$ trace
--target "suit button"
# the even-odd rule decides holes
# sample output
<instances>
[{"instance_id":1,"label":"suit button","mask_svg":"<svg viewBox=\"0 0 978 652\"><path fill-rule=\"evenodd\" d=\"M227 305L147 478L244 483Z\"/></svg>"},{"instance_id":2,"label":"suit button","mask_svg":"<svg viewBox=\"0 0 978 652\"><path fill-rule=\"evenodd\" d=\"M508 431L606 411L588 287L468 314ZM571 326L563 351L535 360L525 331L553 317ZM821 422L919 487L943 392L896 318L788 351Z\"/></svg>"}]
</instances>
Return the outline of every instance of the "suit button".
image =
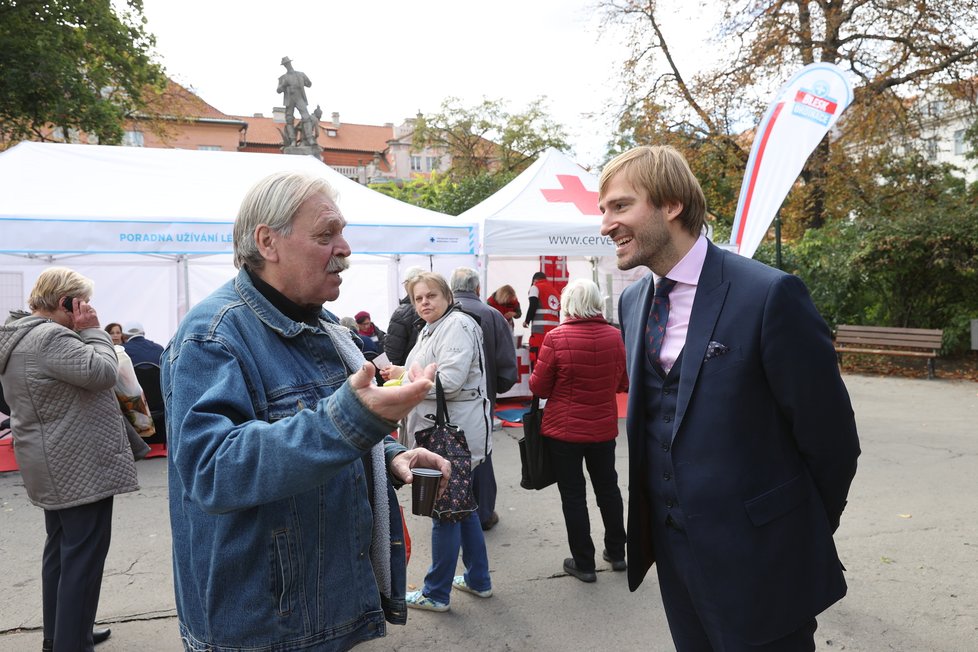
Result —
<instances>
[{"instance_id":1,"label":"suit button","mask_svg":"<svg viewBox=\"0 0 978 652\"><path fill-rule=\"evenodd\" d=\"M672 416L671 415L667 415L664 417L664 421L667 423L671 422L672 418Z\"/></svg>"},{"instance_id":2,"label":"suit button","mask_svg":"<svg viewBox=\"0 0 978 652\"><path fill-rule=\"evenodd\" d=\"M666 503L666 507L671 509L674 505L674 502L671 500L667 500Z\"/></svg>"},{"instance_id":3,"label":"suit button","mask_svg":"<svg viewBox=\"0 0 978 652\"><path fill-rule=\"evenodd\" d=\"M672 477L670 473L669 472L665 472L662 477L665 481L669 481L671 478Z\"/></svg>"},{"instance_id":4,"label":"suit button","mask_svg":"<svg viewBox=\"0 0 978 652\"><path fill-rule=\"evenodd\" d=\"M668 452L670 449L670 445L667 443L663 443L661 447L664 452Z\"/></svg>"},{"instance_id":5,"label":"suit button","mask_svg":"<svg viewBox=\"0 0 978 652\"><path fill-rule=\"evenodd\" d=\"M671 395L672 391L671 389L665 389L663 392L664 395L667 396Z\"/></svg>"}]
</instances>

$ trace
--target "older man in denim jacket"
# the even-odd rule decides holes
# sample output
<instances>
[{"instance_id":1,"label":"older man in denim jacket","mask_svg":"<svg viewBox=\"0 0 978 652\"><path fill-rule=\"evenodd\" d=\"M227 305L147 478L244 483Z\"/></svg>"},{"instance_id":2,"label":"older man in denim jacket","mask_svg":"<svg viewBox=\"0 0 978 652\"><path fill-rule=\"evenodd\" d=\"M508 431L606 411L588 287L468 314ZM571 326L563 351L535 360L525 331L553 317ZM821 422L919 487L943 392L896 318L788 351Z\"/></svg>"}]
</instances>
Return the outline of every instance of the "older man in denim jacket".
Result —
<instances>
[{"instance_id":1,"label":"older man in denim jacket","mask_svg":"<svg viewBox=\"0 0 978 652\"><path fill-rule=\"evenodd\" d=\"M362 641L385 635L385 622L405 623L405 565L401 518L392 486L411 481L412 466L439 467L447 477L451 470L446 460L424 449L404 450L389 437L397 422L425 397L432 383L434 367L412 369L411 382L395 388L378 387L352 333L321 306L336 299L350 249L343 235L344 219L336 204L335 194L323 179L281 172L258 183L245 197L234 227L234 252L238 275L190 311L162 357L162 380L169 430L169 488L176 601L182 639L187 650L345 650Z\"/></svg>"}]
</instances>

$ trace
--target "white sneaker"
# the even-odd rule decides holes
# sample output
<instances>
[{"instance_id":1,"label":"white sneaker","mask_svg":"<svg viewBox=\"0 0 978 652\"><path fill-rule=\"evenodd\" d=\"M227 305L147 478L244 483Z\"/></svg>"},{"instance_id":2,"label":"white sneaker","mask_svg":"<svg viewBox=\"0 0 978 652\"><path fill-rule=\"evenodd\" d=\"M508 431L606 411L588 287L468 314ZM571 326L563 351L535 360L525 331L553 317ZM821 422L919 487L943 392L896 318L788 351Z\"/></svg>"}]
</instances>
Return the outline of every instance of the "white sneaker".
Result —
<instances>
[{"instance_id":1,"label":"white sneaker","mask_svg":"<svg viewBox=\"0 0 978 652\"><path fill-rule=\"evenodd\" d=\"M452 584L454 588L464 592L466 592L481 598L487 598L491 597L493 593L491 588L483 591L479 591L474 589L467 584L463 575L459 575L454 577Z\"/></svg>"},{"instance_id":2,"label":"white sneaker","mask_svg":"<svg viewBox=\"0 0 978 652\"><path fill-rule=\"evenodd\" d=\"M437 612L447 612L450 608L449 604L436 601L424 595L421 590L408 592L405 597L407 606L412 608Z\"/></svg>"}]
</instances>

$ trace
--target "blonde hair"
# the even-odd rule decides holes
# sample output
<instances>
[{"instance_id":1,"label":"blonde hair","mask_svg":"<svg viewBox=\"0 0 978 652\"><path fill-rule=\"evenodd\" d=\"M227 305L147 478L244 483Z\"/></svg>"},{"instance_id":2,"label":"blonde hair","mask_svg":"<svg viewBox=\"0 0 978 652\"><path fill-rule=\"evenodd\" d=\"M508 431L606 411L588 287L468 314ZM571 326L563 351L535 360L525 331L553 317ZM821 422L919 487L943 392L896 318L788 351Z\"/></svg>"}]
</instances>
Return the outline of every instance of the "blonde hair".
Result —
<instances>
[{"instance_id":1,"label":"blonde hair","mask_svg":"<svg viewBox=\"0 0 978 652\"><path fill-rule=\"evenodd\" d=\"M297 172L278 172L264 178L251 188L242 201L233 229L234 264L236 268L246 267L252 270L261 270L265 265L254 236L256 228L263 224L279 234L287 236L291 233L294 220L301 205L312 196L323 194L335 207L337 199L337 193L324 178Z\"/></svg>"},{"instance_id":2,"label":"blonde hair","mask_svg":"<svg viewBox=\"0 0 978 652\"><path fill-rule=\"evenodd\" d=\"M587 318L603 315L601 294L597 285L589 279L574 279L564 288L561 294L561 312L565 318Z\"/></svg>"},{"instance_id":3,"label":"blonde hair","mask_svg":"<svg viewBox=\"0 0 978 652\"><path fill-rule=\"evenodd\" d=\"M414 289L416 285L423 282L429 286L429 288L433 287L439 289L442 294L446 297L449 305L454 304L454 297L452 291L444 277L437 273L433 272L421 272L409 281L407 289L409 299L414 306Z\"/></svg>"},{"instance_id":4,"label":"blonde hair","mask_svg":"<svg viewBox=\"0 0 978 652\"><path fill-rule=\"evenodd\" d=\"M499 287L493 294L497 302L507 303L516 299L516 293L514 289L511 285L506 284Z\"/></svg>"},{"instance_id":5,"label":"blonde hair","mask_svg":"<svg viewBox=\"0 0 978 652\"><path fill-rule=\"evenodd\" d=\"M624 174L627 181L637 190L645 190L652 205L657 209L671 203L679 203L684 207L678 219L690 234L697 236L702 232L706 221L706 200L701 187L683 155L671 146L640 146L629 150L612 159L603 169L599 182L599 195L604 195L612 178L619 174Z\"/></svg>"},{"instance_id":6,"label":"blonde hair","mask_svg":"<svg viewBox=\"0 0 978 652\"><path fill-rule=\"evenodd\" d=\"M94 291L94 281L66 267L52 267L46 269L40 274L31 291L29 299L29 308L33 311L42 310L50 312L58 309L60 298L67 296L77 298L83 301L89 301Z\"/></svg>"}]
</instances>

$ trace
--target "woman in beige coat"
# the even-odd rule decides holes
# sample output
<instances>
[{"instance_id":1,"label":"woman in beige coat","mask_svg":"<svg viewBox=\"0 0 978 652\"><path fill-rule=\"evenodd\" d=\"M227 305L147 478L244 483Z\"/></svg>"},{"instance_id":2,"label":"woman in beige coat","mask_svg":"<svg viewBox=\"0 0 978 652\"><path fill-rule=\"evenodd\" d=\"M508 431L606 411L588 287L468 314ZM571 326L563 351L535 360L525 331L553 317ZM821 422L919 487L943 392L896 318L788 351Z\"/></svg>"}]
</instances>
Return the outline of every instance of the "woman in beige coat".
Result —
<instances>
[{"instance_id":1,"label":"woman in beige coat","mask_svg":"<svg viewBox=\"0 0 978 652\"><path fill-rule=\"evenodd\" d=\"M32 314L11 320L0 329L0 376L11 411L11 425L15 454L30 500L45 511L46 538L42 563L44 650L91 650L95 642L108 638L108 630L93 631L105 558L110 544L113 496L138 489L135 466L121 411L114 392L118 361L110 336L100 328L96 312L89 302L94 286L90 280L68 268L49 268L40 274L28 300Z\"/></svg>"}]
</instances>

